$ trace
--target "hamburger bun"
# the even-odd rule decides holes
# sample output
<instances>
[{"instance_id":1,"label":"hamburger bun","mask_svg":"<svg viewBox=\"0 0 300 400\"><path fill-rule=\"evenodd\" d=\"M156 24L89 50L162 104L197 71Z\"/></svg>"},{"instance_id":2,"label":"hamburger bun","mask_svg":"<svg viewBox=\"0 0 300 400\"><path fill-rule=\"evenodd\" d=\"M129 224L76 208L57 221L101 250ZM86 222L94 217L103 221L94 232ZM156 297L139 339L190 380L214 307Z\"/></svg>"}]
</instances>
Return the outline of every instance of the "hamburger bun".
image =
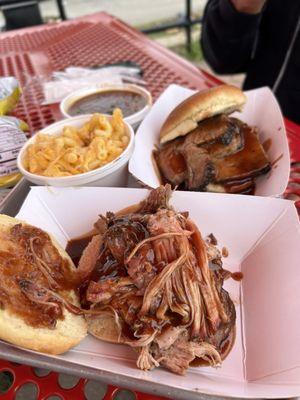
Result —
<instances>
[{"instance_id":1,"label":"hamburger bun","mask_svg":"<svg viewBox=\"0 0 300 400\"><path fill-rule=\"evenodd\" d=\"M228 85L221 85L207 90L199 91L179 104L169 115L165 121L160 131L159 139L161 144L165 143L181 136L184 136L196 128L199 122L205 119L221 114L229 114L235 111L241 111L246 101L246 97L240 89L234 86Z\"/></svg>"},{"instance_id":2,"label":"hamburger bun","mask_svg":"<svg viewBox=\"0 0 300 400\"><path fill-rule=\"evenodd\" d=\"M111 343L116 344L123 344L127 342L124 339L120 334L120 330L117 324L113 313L102 314L104 315L87 316L88 328L88 332L98 339ZM221 360L224 361L227 356L230 352L235 342L236 334L236 327L234 326L231 331L227 339L226 344L220 351ZM191 367L199 367L210 366L209 362L201 358L196 357L190 364Z\"/></svg>"},{"instance_id":3,"label":"hamburger bun","mask_svg":"<svg viewBox=\"0 0 300 400\"><path fill-rule=\"evenodd\" d=\"M87 315L88 332L95 337L104 341L116 344L124 343L124 339L120 336L120 330L116 322L115 317L112 313L104 313L100 315Z\"/></svg>"},{"instance_id":4,"label":"hamburger bun","mask_svg":"<svg viewBox=\"0 0 300 400\"><path fill-rule=\"evenodd\" d=\"M63 313L64 319L58 319L54 328L52 329L44 327L40 328L31 326L20 316L16 313L12 312L8 306L7 308L2 304L0 304L0 339L15 345L36 351L51 354L60 354L65 352L79 343L87 335L87 327L86 322L83 316L73 314L63 307ZM14 225L20 224L27 226L31 226L24 222L8 216L0 214L0 252L11 251L17 244L8 239L10 230ZM52 244L63 258L68 260L68 264L70 269L75 271L75 267L71 259L55 240L50 236ZM79 300L77 295L74 290L69 290L66 294L69 302L79 307ZM0 260L0 275L2 265ZM16 266L16 274L19 273Z\"/></svg>"}]
</instances>

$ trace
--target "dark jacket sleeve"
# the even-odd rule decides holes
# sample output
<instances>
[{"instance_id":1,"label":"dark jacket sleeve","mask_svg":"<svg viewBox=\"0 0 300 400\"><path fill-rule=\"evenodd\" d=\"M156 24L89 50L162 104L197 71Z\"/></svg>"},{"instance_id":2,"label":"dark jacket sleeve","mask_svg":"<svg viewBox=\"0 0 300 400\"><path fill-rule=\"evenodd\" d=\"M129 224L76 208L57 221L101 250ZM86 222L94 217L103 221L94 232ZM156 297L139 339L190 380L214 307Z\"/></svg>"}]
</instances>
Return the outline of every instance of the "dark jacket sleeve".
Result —
<instances>
[{"instance_id":1,"label":"dark jacket sleeve","mask_svg":"<svg viewBox=\"0 0 300 400\"><path fill-rule=\"evenodd\" d=\"M220 74L246 72L250 61L252 52L256 39L261 14L247 14L238 12L234 7L230 0L209 0L205 8L202 27L201 42L203 53L205 58L215 72Z\"/></svg>"}]
</instances>

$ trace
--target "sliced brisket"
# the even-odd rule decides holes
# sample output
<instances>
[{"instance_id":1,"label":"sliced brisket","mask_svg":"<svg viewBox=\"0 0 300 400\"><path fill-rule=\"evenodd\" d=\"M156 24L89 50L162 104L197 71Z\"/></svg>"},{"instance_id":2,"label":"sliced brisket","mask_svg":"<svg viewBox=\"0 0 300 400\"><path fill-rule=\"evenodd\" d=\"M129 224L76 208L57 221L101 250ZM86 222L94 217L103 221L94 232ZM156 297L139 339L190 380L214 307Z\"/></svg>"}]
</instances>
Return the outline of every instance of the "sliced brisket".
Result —
<instances>
[{"instance_id":1,"label":"sliced brisket","mask_svg":"<svg viewBox=\"0 0 300 400\"><path fill-rule=\"evenodd\" d=\"M155 158L159 168L165 179L169 182L174 186L179 185L185 181L187 177L187 169L186 162L183 156L179 150L181 145L184 141L184 139L178 139L168 143L161 149L157 151Z\"/></svg>"},{"instance_id":2,"label":"sliced brisket","mask_svg":"<svg viewBox=\"0 0 300 400\"><path fill-rule=\"evenodd\" d=\"M192 143L188 143L183 145L181 150L186 162L187 167L187 171L186 188L190 190L198 190L202 189L213 179L214 175L214 168L209 155L206 149L199 147Z\"/></svg>"},{"instance_id":3,"label":"sliced brisket","mask_svg":"<svg viewBox=\"0 0 300 400\"><path fill-rule=\"evenodd\" d=\"M228 116L223 114L205 120L199 123L198 127L186 136L185 141L187 143L193 143L199 146L216 141L218 139L222 140L223 145L228 145L231 141L235 133L239 130L234 118L229 118Z\"/></svg>"},{"instance_id":4,"label":"sliced brisket","mask_svg":"<svg viewBox=\"0 0 300 400\"><path fill-rule=\"evenodd\" d=\"M223 159L215 159L214 164L216 168L216 182L236 181L251 177L255 177L270 170L270 163L262 146L259 141L257 133L255 129L245 125L243 127L244 142L245 140L244 148L240 151L222 158Z\"/></svg>"},{"instance_id":5,"label":"sliced brisket","mask_svg":"<svg viewBox=\"0 0 300 400\"><path fill-rule=\"evenodd\" d=\"M175 186L190 190L203 190L232 193L253 193L255 188L253 178L270 170L270 165L265 152L259 141L256 130L250 127L238 119L229 117L225 115L220 115L201 122L198 127L185 137L169 142L156 152L156 160L159 168L165 180Z\"/></svg>"}]
</instances>

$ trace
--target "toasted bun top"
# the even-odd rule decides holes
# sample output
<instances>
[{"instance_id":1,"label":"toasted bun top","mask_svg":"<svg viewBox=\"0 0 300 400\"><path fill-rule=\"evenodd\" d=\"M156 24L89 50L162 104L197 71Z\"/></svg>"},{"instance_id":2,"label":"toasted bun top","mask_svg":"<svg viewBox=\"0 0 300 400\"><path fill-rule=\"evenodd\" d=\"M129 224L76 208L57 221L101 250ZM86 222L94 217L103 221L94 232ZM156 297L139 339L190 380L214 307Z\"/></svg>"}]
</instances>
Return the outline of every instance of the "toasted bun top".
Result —
<instances>
[{"instance_id":1,"label":"toasted bun top","mask_svg":"<svg viewBox=\"0 0 300 400\"><path fill-rule=\"evenodd\" d=\"M87 325L83 316L73 314L64 308L63 312L64 320L58 320L54 329L34 327L26 323L23 318L13 312L8 308L0 307L0 339L4 340L15 345L41 352L51 354L60 354L65 352L80 342L87 335ZM15 245L6 239L6 234L15 224L29 225L24 222L8 216L0 214L0 251L9 251L10 247ZM49 235L52 243L56 248L62 257L68 260L68 265L71 271L76 269L71 259L65 251L56 241L54 238ZM66 293L70 302L76 306L80 306L78 296L74 290L70 290Z\"/></svg>"},{"instance_id":2,"label":"toasted bun top","mask_svg":"<svg viewBox=\"0 0 300 400\"><path fill-rule=\"evenodd\" d=\"M165 121L161 129L159 138L161 144L174 139L180 136L184 136L197 127L197 123L207 118L209 118L222 113L229 114L235 111L241 111L246 101L246 97L240 89L231 85L220 85L207 90L199 91L179 104L169 115Z\"/></svg>"}]
</instances>

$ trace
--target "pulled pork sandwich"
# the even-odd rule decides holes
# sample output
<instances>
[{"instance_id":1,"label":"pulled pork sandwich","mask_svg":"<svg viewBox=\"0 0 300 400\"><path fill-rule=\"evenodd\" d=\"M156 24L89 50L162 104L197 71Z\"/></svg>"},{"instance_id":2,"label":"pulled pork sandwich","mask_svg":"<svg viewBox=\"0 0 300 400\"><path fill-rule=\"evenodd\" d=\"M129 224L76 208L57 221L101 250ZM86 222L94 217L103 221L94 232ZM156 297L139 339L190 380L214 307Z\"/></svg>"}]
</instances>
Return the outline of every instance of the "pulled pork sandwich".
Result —
<instances>
[{"instance_id":1,"label":"pulled pork sandwich","mask_svg":"<svg viewBox=\"0 0 300 400\"><path fill-rule=\"evenodd\" d=\"M0 339L4 340L13 344L37 351L53 354L59 354L65 352L80 342L87 334L86 322L79 307L79 298L75 290L78 282L74 278L75 267L72 261L65 251L44 231L5 215L0 215Z\"/></svg>"},{"instance_id":2,"label":"pulled pork sandwich","mask_svg":"<svg viewBox=\"0 0 300 400\"><path fill-rule=\"evenodd\" d=\"M160 146L154 153L154 158L163 181L186 190L253 194L255 189L255 177L268 172L271 168L270 163L258 137L257 129L248 125L236 118L228 116L233 112L241 110L246 101L246 97L240 89L229 85L221 85L214 88L196 93L178 105L167 118L161 129L159 138Z\"/></svg>"},{"instance_id":3,"label":"pulled pork sandwich","mask_svg":"<svg viewBox=\"0 0 300 400\"><path fill-rule=\"evenodd\" d=\"M134 206L115 214L110 212L100 218L95 225L97 233L85 249L79 262L78 271L84 283L82 293L82 306L94 313L87 314L89 332L100 339L116 343L126 343L138 352L137 366L143 370L149 370L155 367L162 366L178 374L184 374L189 366L219 366L232 348L235 337L235 308L228 294L222 287L224 278L229 277L230 273L222 268L221 254L211 239L204 240L197 227L189 217L187 212L177 212L169 204L171 189L170 184L151 191L147 199Z\"/></svg>"}]
</instances>

